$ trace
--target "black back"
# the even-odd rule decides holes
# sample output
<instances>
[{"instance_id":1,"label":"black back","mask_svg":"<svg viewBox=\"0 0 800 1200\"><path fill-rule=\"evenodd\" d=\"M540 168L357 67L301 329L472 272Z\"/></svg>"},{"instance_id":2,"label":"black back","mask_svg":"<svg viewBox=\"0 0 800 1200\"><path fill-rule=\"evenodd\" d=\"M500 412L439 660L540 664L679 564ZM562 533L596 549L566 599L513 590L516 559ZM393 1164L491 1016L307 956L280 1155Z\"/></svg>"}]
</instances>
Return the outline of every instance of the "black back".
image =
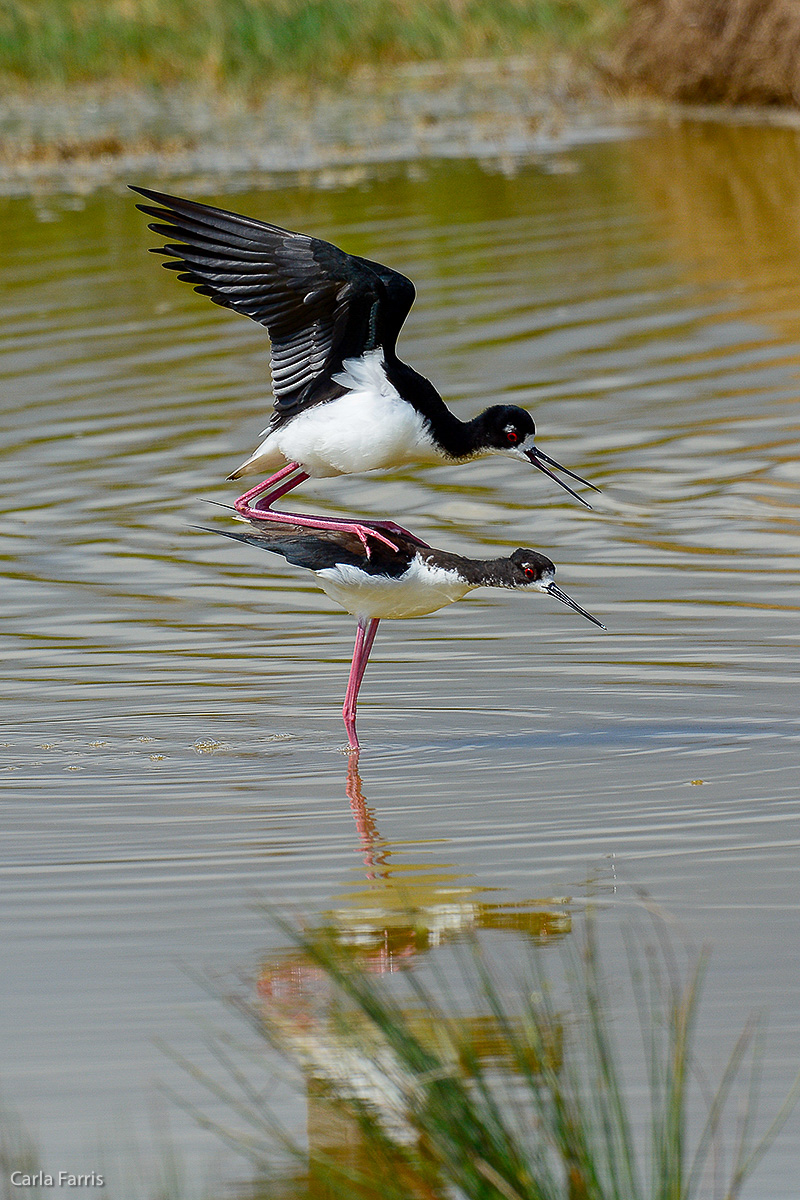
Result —
<instances>
[{"instance_id":1,"label":"black back","mask_svg":"<svg viewBox=\"0 0 800 1200\"><path fill-rule=\"evenodd\" d=\"M403 575L419 548L416 542L392 532L388 537L399 548L394 552L376 540L370 541L370 558L366 556L363 546L357 535L345 531L307 528L280 522L252 522L247 532L212 529L207 530L281 555L290 563L312 571L317 571L343 564L354 566L369 575L380 575L397 578Z\"/></svg>"}]
</instances>

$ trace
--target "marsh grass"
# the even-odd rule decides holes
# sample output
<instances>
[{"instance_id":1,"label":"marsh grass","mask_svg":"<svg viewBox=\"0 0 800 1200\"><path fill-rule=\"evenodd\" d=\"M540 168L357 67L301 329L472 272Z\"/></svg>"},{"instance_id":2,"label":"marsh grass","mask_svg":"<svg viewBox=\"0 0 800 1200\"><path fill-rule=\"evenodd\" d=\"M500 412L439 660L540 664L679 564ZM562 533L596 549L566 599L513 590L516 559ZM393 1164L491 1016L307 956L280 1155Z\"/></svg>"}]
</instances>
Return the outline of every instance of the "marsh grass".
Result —
<instances>
[{"instance_id":1,"label":"marsh grass","mask_svg":"<svg viewBox=\"0 0 800 1200\"><path fill-rule=\"evenodd\" d=\"M0 78L7 87L62 88L96 84L109 88L187 88L257 98L279 83L344 85L364 68L379 72L397 64L528 57L534 65L546 62L558 51L571 51L574 64L591 65L599 82L615 91L646 91L677 102L797 106L800 101L800 12L796 0L4 0L0 5Z\"/></svg>"},{"instance_id":2,"label":"marsh grass","mask_svg":"<svg viewBox=\"0 0 800 1200\"><path fill-rule=\"evenodd\" d=\"M20 1189L11 1182L11 1177L14 1172L20 1172L32 1176L41 1169L39 1149L18 1115L3 1103L0 1103L0 1200L9 1200L20 1195ZM43 1189L33 1186L24 1190L28 1200L36 1200L44 1194Z\"/></svg>"},{"instance_id":3,"label":"marsh grass","mask_svg":"<svg viewBox=\"0 0 800 1200\"><path fill-rule=\"evenodd\" d=\"M236 1117L241 1130L195 1115L251 1160L264 1183L252 1195L295 1200L341 1197L354 1200L624 1200L735 1200L786 1119L800 1093L800 1076L768 1129L755 1136L756 1104L762 1048L759 1021L751 1021L740 1035L716 1085L709 1084L696 1057L699 1002L708 955L676 949L663 921L654 917L650 942L640 932L627 934L629 990L637 1016L622 1055L612 992L601 965L596 926L588 917L580 943L561 949L554 978L552 950L532 947L513 982L499 977L476 943L461 959L459 995L441 971L428 986L413 972L404 972L405 995L398 996L397 981L368 976L324 937L284 929L326 981L313 1007L234 1000L235 1007L301 1075L318 1129L320 1104L328 1105L328 1137L312 1136L304 1149L283 1129L267 1098L270 1083L253 1077L251 1061L241 1066L231 1045L217 1044L215 1052L225 1077L220 1081L181 1061ZM647 1084L647 1100L630 1092L623 1071L637 1026ZM489 1054L472 1035L471 1014L479 1012L495 1029ZM274 1171L279 1151L295 1163L293 1170ZM744 1115L732 1111L744 1091Z\"/></svg>"},{"instance_id":4,"label":"marsh grass","mask_svg":"<svg viewBox=\"0 0 800 1200\"><path fill-rule=\"evenodd\" d=\"M137 85L233 86L254 93L287 76L342 82L360 66L378 67L395 63L525 54L546 47L592 41L619 0L35 0L7 0L0 8L0 74L13 81L64 86L84 82Z\"/></svg>"}]
</instances>

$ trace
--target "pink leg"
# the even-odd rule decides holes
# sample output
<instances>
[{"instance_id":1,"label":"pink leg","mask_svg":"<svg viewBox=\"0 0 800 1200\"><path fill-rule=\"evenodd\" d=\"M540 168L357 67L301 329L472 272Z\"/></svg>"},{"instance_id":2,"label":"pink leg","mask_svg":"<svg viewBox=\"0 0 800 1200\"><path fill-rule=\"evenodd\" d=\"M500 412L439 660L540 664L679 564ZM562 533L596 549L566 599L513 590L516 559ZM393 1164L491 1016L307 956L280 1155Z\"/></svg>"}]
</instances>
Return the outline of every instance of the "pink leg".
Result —
<instances>
[{"instance_id":1,"label":"pink leg","mask_svg":"<svg viewBox=\"0 0 800 1200\"><path fill-rule=\"evenodd\" d=\"M412 532L390 520L382 520L368 522L367 528L380 530L390 534L398 535L409 539L415 544L424 548L430 548L430 544L424 541Z\"/></svg>"},{"instance_id":2,"label":"pink leg","mask_svg":"<svg viewBox=\"0 0 800 1200\"><path fill-rule=\"evenodd\" d=\"M355 533L361 541L366 553L370 557L369 537L384 544L393 552L398 549L397 545L382 534L370 524L275 510L271 510L271 505L292 489L308 479L309 475L301 470L298 464L290 463L268 479L242 495L234 503L235 509L242 515L251 520L283 522L306 528L331 529ZM252 506L250 500L257 500Z\"/></svg>"},{"instance_id":3,"label":"pink leg","mask_svg":"<svg viewBox=\"0 0 800 1200\"><path fill-rule=\"evenodd\" d=\"M262 516L262 509L267 508L279 498L309 478L308 474L301 471L298 463L288 463L272 476L247 491L234 501L234 506L239 513L249 518L256 519ZM251 508L250 501L260 498Z\"/></svg>"},{"instance_id":4,"label":"pink leg","mask_svg":"<svg viewBox=\"0 0 800 1200\"><path fill-rule=\"evenodd\" d=\"M363 522L344 521L326 517L276 511L272 511L271 506L285 494L308 479L309 475L301 470L297 463L290 463L271 477L243 494L233 503L236 510L248 519L286 522L303 527L340 530L356 533L370 557L368 537L383 543L391 550L396 552L397 546L379 531L409 536L417 545L428 546L413 534L391 521Z\"/></svg>"},{"instance_id":5,"label":"pink leg","mask_svg":"<svg viewBox=\"0 0 800 1200\"><path fill-rule=\"evenodd\" d=\"M347 732L351 751L359 751L359 746L355 724L357 700L369 656L379 626L379 618L359 618L349 678L343 708L343 717Z\"/></svg>"}]
</instances>

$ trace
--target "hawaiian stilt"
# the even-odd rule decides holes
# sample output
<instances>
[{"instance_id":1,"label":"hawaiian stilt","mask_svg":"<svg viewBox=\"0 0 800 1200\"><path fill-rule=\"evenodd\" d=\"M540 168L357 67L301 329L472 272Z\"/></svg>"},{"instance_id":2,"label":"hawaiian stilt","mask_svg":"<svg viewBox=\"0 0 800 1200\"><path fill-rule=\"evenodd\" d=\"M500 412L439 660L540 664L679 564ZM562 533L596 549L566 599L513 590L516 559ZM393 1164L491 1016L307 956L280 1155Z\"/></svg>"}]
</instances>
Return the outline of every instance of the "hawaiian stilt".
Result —
<instances>
[{"instance_id":1,"label":"hawaiian stilt","mask_svg":"<svg viewBox=\"0 0 800 1200\"><path fill-rule=\"evenodd\" d=\"M366 549L368 539L394 546L382 533L410 535L392 522L358 522L270 511L271 504L309 477L322 478L417 462L456 463L491 454L505 454L533 464L588 507L592 507L550 469L599 490L542 452L534 443L535 425L528 411L514 405L494 405L465 423L450 412L432 384L396 356L396 340L415 297L414 285L404 275L372 261L346 253L327 242L234 213L140 187L131 189L162 206L137 205L157 221L148 228L172 241L152 252L168 256L164 265L216 303L233 309L266 326L271 343L271 371L275 402L273 415L257 449L229 478L269 472L269 477L237 498L235 509L248 518L358 534Z\"/></svg>"},{"instance_id":2,"label":"hawaiian stilt","mask_svg":"<svg viewBox=\"0 0 800 1200\"><path fill-rule=\"evenodd\" d=\"M571 599L554 583L555 565L536 550L520 548L507 557L486 560L469 558L421 545L415 537L394 533L395 549L378 542L368 553L356 533L340 529L314 530L287 523L263 524L260 518L251 522L249 532L210 530L282 555L289 562L315 572L323 591L359 620L343 711L351 751L360 749L356 729L357 698L379 623L382 618L411 618L431 613L458 600L476 587L533 588L550 594L604 630L605 626Z\"/></svg>"}]
</instances>

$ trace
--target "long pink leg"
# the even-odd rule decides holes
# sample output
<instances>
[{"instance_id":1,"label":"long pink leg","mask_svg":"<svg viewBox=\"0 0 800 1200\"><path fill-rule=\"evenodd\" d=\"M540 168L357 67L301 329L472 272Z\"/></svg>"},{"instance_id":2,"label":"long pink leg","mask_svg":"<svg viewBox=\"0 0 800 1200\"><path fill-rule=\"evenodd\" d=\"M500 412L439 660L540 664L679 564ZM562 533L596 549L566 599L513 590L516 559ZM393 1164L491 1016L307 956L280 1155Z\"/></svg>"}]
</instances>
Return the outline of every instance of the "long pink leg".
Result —
<instances>
[{"instance_id":1,"label":"long pink leg","mask_svg":"<svg viewBox=\"0 0 800 1200\"><path fill-rule=\"evenodd\" d=\"M247 519L286 522L302 527L341 530L355 533L361 541L369 558L369 537L383 543L392 551L397 551L397 545L382 534L381 530L410 537L417 545L428 546L413 534L393 522L362 522L344 521L333 518L272 510L271 506L285 494L308 479L309 475L302 470L297 463L289 463L268 479L241 495L234 503L236 510Z\"/></svg>"},{"instance_id":2,"label":"long pink leg","mask_svg":"<svg viewBox=\"0 0 800 1200\"><path fill-rule=\"evenodd\" d=\"M308 474L302 471L298 463L288 463L275 474L244 493L234 501L234 508L244 516L254 519L263 518L263 509L268 509L275 501L309 478ZM256 500L255 506L250 505L250 500Z\"/></svg>"},{"instance_id":3,"label":"long pink leg","mask_svg":"<svg viewBox=\"0 0 800 1200\"><path fill-rule=\"evenodd\" d=\"M359 746L355 724L358 693L364 676L369 656L379 626L379 618L359 618L349 678L343 708L343 717L348 736L349 746L352 751L359 751Z\"/></svg>"}]
</instances>

